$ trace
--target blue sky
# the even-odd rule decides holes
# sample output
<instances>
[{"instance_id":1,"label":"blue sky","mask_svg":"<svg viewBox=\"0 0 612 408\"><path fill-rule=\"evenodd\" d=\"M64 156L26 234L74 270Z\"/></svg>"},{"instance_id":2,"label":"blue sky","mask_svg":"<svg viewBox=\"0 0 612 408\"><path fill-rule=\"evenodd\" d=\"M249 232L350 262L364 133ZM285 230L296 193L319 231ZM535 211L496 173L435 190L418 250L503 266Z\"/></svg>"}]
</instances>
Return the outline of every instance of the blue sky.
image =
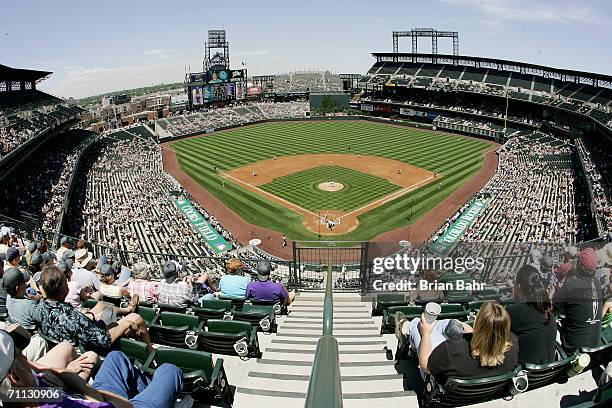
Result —
<instances>
[{"instance_id":1,"label":"blue sky","mask_svg":"<svg viewBox=\"0 0 612 408\"><path fill-rule=\"evenodd\" d=\"M2 3L0 14L0 63L16 67L50 70L55 74L39 86L43 90L62 97L81 97L103 92L183 80L185 65L194 71L201 67L204 40L208 29L227 29L233 67L245 60L250 75L277 73L306 69L328 69L335 72L365 72L372 63L371 51L392 51L391 31L419 27L459 30L461 54L494 57L608 74L612 74L612 24L612 2L604 0L491 0L363 1L359 0L259 1L233 0L229 1L93 0L12 0ZM450 42L440 40L440 52L451 52ZM400 50L409 51L410 43L408 39L400 43ZM422 42L420 49L427 50L428 42Z\"/></svg>"}]
</instances>

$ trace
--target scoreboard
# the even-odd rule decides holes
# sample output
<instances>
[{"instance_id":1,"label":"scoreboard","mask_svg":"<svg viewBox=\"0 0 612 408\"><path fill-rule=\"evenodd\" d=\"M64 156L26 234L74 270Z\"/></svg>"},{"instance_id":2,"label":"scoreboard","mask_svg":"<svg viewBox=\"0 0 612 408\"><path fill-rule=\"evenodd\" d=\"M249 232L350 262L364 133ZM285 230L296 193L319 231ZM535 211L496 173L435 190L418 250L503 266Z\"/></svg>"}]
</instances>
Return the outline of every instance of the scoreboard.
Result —
<instances>
[{"instance_id":1,"label":"scoreboard","mask_svg":"<svg viewBox=\"0 0 612 408\"><path fill-rule=\"evenodd\" d=\"M203 105L221 101L242 100L246 97L246 82L247 74L245 69L237 70L231 70L221 66L216 66L204 72L194 73L188 73L186 76L186 85L190 108L196 108Z\"/></svg>"}]
</instances>

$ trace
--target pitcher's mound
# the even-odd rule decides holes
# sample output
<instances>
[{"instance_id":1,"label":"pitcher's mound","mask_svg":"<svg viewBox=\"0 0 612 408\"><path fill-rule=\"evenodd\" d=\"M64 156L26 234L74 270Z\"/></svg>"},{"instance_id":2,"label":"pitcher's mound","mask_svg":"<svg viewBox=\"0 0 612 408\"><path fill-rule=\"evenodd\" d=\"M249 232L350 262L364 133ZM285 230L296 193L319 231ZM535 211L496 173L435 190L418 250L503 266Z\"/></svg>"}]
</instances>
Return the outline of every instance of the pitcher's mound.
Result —
<instances>
[{"instance_id":1,"label":"pitcher's mound","mask_svg":"<svg viewBox=\"0 0 612 408\"><path fill-rule=\"evenodd\" d=\"M344 188L344 185L340 183L332 181L328 182L325 182L321 183L317 186L320 190L333 192L341 190Z\"/></svg>"}]
</instances>

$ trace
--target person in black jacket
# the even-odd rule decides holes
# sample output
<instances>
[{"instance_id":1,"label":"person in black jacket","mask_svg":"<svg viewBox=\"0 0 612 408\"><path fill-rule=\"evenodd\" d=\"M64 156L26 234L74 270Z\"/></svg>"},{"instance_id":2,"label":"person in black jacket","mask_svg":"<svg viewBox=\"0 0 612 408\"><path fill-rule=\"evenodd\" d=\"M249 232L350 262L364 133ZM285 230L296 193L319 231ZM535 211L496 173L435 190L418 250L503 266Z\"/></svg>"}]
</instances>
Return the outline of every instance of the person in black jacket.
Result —
<instances>
[{"instance_id":1,"label":"person in black jacket","mask_svg":"<svg viewBox=\"0 0 612 408\"><path fill-rule=\"evenodd\" d=\"M518 336L519 344L519 361L523 363L544 364L555 361L555 347L557 331L556 324L553 314L553 306L543 280L537 269L531 265L525 265L519 269L516 277L513 296L517 302L506 307L511 319L511 331Z\"/></svg>"}]
</instances>

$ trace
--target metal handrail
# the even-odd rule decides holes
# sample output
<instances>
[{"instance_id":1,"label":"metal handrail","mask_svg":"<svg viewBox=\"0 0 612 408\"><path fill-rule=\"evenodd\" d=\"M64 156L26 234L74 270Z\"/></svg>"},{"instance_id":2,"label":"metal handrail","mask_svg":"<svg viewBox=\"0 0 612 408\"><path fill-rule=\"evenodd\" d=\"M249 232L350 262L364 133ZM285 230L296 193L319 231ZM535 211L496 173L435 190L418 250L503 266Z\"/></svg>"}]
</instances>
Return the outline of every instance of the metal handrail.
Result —
<instances>
[{"instance_id":1,"label":"metal handrail","mask_svg":"<svg viewBox=\"0 0 612 408\"><path fill-rule=\"evenodd\" d=\"M332 266L328 265L327 277L323 313L323 335L318 341L313 363L309 385L305 403L305 408L317 408L321 407L338 408L342 408L343 404L342 397L341 380L339 360L338 343L333 334L333 297Z\"/></svg>"}]
</instances>

